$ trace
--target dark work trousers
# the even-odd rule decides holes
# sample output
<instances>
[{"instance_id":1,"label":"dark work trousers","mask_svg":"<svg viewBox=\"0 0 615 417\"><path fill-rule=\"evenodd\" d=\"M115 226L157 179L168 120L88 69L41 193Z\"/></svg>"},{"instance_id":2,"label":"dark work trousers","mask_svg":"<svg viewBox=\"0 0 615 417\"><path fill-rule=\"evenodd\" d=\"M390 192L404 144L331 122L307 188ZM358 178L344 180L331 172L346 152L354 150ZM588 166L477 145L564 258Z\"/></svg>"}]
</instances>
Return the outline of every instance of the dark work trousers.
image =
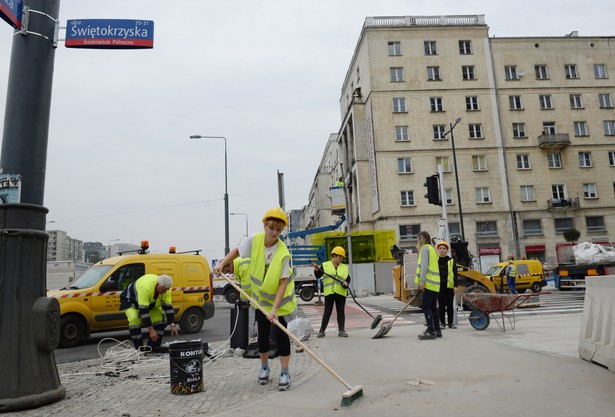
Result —
<instances>
[{"instance_id":1,"label":"dark work trousers","mask_svg":"<svg viewBox=\"0 0 615 417\"><path fill-rule=\"evenodd\" d=\"M439 318L441 327L444 327L447 323L449 326L453 325L454 317L453 305L454 297L454 289L441 286L438 295L438 302ZM445 321L445 318L448 318L448 322Z\"/></svg>"},{"instance_id":2,"label":"dark work trousers","mask_svg":"<svg viewBox=\"0 0 615 417\"><path fill-rule=\"evenodd\" d=\"M276 334L278 352L279 356L290 356L290 340L288 335L268 319L258 308L255 312L255 318L257 322L258 330L258 335L257 339L258 349L260 353L270 352L270 345L269 343L271 329L272 325L275 329L275 336ZM279 316L278 320L284 327L288 327L284 317Z\"/></svg>"},{"instance_id":3,"label":"dark work trousers","mask_svg":"<svg viewBox=\"0 0 615 417\"><path fill-rule=\"evenodd\" d=\"M430 333L436 332L441 330L440 327L438 315L438 306L437 301L438 293L427 289L425 289L422 295L422 303L421 307L423 310L427 325L427 331Z\"/></svg>"},{"instance_id":4,"label":"dark work trousers","mask_svg":"<svg viewBox=\"0 0 615 417\"><path fill-rule=\"evenodd\" d=\"M324 309L323 317L320 328L320 332L324 333L326 329L331 315L333 310L333 306L335 303L337 319L338 327L338 331L340 332L345 330L345 309L346 297L336 293L325 296Z\"/></svg>"}]
</instances>

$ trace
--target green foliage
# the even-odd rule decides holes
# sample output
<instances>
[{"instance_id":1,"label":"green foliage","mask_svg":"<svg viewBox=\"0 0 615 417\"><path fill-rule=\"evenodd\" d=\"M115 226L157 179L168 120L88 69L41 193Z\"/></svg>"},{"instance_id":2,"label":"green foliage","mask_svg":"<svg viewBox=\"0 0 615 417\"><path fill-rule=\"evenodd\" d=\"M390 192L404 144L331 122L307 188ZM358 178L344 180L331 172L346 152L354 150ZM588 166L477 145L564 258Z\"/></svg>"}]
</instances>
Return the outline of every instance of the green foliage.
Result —
<instances>
[{"instance_id":1,"label":"green foliage","mask_svg":"<svg viewBox=\"0 0 615 417\"><path fill-rule=\"evenodd\" d=\"M568 242L576 243L582 234L575 228L571 228L564 231L563 234L564 239Z\"/></svg>"}]
</instances>

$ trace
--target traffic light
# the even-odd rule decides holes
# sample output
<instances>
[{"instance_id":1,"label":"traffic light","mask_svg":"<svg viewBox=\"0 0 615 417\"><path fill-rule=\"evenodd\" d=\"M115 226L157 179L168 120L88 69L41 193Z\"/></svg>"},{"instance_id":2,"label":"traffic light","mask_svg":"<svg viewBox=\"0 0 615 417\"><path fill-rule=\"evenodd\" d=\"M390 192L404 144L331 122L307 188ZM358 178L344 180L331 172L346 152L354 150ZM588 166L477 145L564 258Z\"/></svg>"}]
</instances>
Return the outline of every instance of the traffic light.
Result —
<instances>
[{"instance_id":1,"label":"traffic light","mask_svg":"<svg viewBox=\"0 0 615 417\"><path fill-rule=\"evenodd\" d=\"M468 250L468 241L463 241L459 239L451 239L451 246L453 258L454 258L456 263L460 264L469 268L471 263L471 258L470 254Z\"/></svg>"},{"instance_id":2,"label":"traffic light","mask_svg":"<svg viewBox=\"0 0 615 417\"><path fill-rule=\"evenodd\" d=\"M425 196L430 204L438 205L442 205L440 197L439 183L437 173L428 177L426 177L426 181L424 185L427 189Z\"/></svg>"}]
</instances>

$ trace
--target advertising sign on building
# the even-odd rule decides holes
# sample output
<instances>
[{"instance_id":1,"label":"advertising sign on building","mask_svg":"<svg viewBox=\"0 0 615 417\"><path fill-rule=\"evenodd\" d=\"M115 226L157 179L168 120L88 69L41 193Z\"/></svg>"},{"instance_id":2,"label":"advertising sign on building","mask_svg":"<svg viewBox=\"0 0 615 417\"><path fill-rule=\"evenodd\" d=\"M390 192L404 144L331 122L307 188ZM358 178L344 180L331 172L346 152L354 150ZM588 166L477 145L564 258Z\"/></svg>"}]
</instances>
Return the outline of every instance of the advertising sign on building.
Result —
<instances>
[{"instance_id":1,"label":"advertising sign on building","mask_svg":"<svg viewBox=\"0 0 615 417\"><path fill-rule=\"evenodd\" d=\"M21 180L21 176L12 174L0 174L0 204L16 203L20 203Z\"/></svg>"},{"instance_id":2,"label":"advertising sign on building","mask_svg":"<svg viewBox=\"0 0 615 417\"><path fill-rule=\"evenodd\" d=\"M21 29L22 20L23 2L22 0L0 0L0 17L16 29Z\"/></svg>"},{"instance_id":3,"label":"advertising sign on building","mask_svg":"<svg viewBox=\"0 0 615 417\"><path fill-rule=\"evenodd\" d=\"M146 20L102 19L74 19L67 22L65 45L68 48L113 49L140 49L153 48L154 22Z\"/></svg>"}]
</instances>

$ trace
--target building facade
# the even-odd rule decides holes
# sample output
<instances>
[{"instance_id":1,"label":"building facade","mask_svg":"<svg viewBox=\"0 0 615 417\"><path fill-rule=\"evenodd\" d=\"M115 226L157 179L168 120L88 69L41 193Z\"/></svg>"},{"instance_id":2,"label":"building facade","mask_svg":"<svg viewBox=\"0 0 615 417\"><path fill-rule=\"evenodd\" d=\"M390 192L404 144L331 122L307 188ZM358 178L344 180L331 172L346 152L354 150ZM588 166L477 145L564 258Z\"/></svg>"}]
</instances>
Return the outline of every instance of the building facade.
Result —
<instances>
[{"instance_id":1,"label":"building facade","mask_svg":"<svg viewBox=\"0 0 615 417\"><path fill-rule=\"evenodd\" d=\"M422 229L436 236L442 207L427 203L425 181L441 167L447 217L451 236L464 236L482 269L510 256L555 261L555 244L564 242L563 231L574 227L581 232L581 240L609 241L615 228L615 88L615 37L581 37L575 32L561 37L490 38L483 15L466 16L374 17L366 18L343 84L340 101L341 126L327 144L302 221L304 227L323 226L331 220L317 215L328 207L322 195L323 179L330 183L340 173L349 188L348 212L351 230L396 230L399 246L408 249L416 247L416 236Z\"/></svg>"},{"instance_id":2,"label":"building facade","mask_svg":"<svg viewBox=\"0 0 615 417\"><path fill-rule=\"evenodd\" d=\"M85 252L82 241L70 237L65 231L56 230L47 231L49 238L47 248L47 261L64 261L85 262Z\"/></svg>"}]
</instances>

